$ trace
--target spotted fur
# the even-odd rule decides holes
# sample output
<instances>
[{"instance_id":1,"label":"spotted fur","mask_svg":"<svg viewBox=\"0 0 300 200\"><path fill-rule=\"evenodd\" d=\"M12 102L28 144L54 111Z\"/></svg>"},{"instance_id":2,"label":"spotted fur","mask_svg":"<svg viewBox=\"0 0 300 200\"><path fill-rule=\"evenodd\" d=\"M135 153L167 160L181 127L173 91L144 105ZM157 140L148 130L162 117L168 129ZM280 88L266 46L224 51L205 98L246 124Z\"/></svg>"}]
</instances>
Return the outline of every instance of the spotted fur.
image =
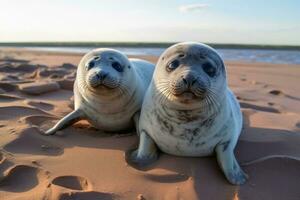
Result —
<instances>
[{"instance_id":1,"label":"spotted fur","mask_svg":"<svg viewBox=\"0 0 300 200\"><path fill-rule=\"evenodd\" d=\"M167 49L160 58L154 71L154 75L145 97L142 108L139 127L147 132L150 137L146 139L142 135L140 145L135 156L135 161L156 154L155 146L166 153L179 156L206 156L211 155L216 152L221 167L229 182L233 184L241 184L245 182L246 176L240 168L234 157L233 150L236 144L242 128L242 116L239 104L231 91L227 86L226 73L225 66L221 58L215 50L208 46L198 43L179 43ZM194 93L200 87L205 91L198 95ZM178 58L175 65L169 66L167 64ZM191 85L197 88L189 89ZM180 83L181 84L171 84L169 83ZM172 92L173 88L177 92ZM204 65L209 68L203 68Z\"/></svg>"}]
</instances>

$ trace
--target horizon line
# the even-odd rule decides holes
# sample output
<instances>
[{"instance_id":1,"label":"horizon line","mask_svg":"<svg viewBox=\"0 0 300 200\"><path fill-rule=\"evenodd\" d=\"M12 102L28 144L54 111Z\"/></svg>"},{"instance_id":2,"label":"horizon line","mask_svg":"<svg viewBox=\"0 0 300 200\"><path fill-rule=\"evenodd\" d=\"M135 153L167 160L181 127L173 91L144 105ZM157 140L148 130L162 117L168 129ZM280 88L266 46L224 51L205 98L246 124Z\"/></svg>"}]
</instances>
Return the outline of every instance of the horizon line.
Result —
<instances>
[{"instance_id":1,"label":"horizon line","mask_svg":"<svg viewBox=\"0 0 300 200\"><path fill-rule=\"evenodd\" d=\"M22 41L15 42L9 41L11 42L0 42L0 46L11 46L13 47L30 45L35 46L56 46L63 47L61 46L72 47L81 47L85 46L89 47L101 45L115 46L121 45L125 47L136 47L139 45L144 45L144 47L166 47L180 42L181 41L175 42L153 42L131 41L116 41L118 42L110 41L30 41L26 42ZM203 43L214 47L221 48L252 48L269 49L267 48L276 49L289 49L300 50L300 45L280 44L258 44L236 43L219 43L201 42Z\"/></svg>"}]
</instances>

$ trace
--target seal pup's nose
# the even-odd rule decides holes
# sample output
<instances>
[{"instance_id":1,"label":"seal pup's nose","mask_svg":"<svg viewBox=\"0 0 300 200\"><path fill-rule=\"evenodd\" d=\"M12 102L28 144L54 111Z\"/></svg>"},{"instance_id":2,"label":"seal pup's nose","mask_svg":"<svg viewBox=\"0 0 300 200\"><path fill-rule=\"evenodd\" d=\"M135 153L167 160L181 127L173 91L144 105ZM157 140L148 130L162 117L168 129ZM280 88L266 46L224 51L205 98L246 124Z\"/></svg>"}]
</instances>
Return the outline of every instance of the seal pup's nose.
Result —
<instances>
[{"instance_id":1,"label":"seal pup's nose","mask_svg":"<svg viewBox=\"0 0 300 200\"><path fill-rule=\"evenodd\" d=\"M198 80L195 78L196 77L190 74L186 74L188 75L182 76L182 79L184 83L187 87L190 87L194 85L194 83Z\"/></svg>"},{"instance_id":2,"label":"seal pup's nose","mask_svg":"<svg viewBox=\"0 0 300 200\"><path fill-rule=\"evenodd\" d=\"M96 72L96 75L99 80L102 81L107 77L108 73L104 71L101 70L101 71Z\"/></svg>"}]
</instances>

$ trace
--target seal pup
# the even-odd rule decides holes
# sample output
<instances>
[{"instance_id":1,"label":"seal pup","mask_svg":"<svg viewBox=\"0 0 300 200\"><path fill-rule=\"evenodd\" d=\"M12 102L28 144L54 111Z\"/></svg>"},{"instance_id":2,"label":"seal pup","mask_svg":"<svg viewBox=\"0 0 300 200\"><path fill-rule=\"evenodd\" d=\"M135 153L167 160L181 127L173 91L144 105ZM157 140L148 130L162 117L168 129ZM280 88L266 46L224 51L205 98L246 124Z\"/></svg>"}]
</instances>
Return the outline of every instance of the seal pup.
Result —
<instances>
[{"instance_id":1,"label":"seal pup","mask_svg":"<svg viewBox=\"0 0 300 200\"><path fill-rule=\"evenodd\" d=\"M233 184L242 184L246 181L247 176L240 167L233 152L242 128L242 116L239 104L234 95L228 87L226 77L226 70L223 61L217 52L212 48L204 44L191 42L184 43L179 43L168 48L160 57L156 66L153 77L144 99L139 124L139 128L140 136L138 149L130 153L128 161L138 165L148 164L158 158L157 147L164 152L170 154L178 156L208 156L216 153L219 165L229 182Z\"/></svg>"},{"instance_id":2,"label":"seal pup","mask_svg":"<svg viewBox=\"0 0 300 200\"><path fill-rule=\"evenodd\" d=\"M57 131L66 127L82 119L86 119L97 129L111 132L129 129L138 123L139 115L145 93L151 81L154 69L154 64L140 59L128 59L126 55L116 50L104 48L99 48L87 53L80 61L77 71L76 79L74 83L74 110L63 118L53 127L45 132L46 135L53 135Z\"/></svg>"}]
</instances>

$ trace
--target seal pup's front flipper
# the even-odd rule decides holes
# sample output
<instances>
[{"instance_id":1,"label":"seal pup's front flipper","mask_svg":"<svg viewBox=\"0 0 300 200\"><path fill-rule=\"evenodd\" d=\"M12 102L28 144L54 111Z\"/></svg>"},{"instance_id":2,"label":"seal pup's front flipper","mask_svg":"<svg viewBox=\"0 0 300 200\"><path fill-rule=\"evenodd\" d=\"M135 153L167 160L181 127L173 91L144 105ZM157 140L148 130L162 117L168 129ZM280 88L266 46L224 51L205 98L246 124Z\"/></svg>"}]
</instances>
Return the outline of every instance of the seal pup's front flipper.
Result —
<instances>
[{"instance_id":1,"label":"seal pup's front flipper","mask_svg":"<svg viewBox=\"0 0 300 200\"><path fill-rule=\"evenodd\" d=\"M151 164L152 163L157 160L158 156L158 153L156 145L153 139L149 136L145 130L141 130L140 132L139 145L138 149L134 150L129 156L129 162L130 162L139 167L140 167Z\"/></svg>"},{"instance_id":2,"label":"seal pup's front flipper","mask_svg":"<svg viewBox=\"0 0 300 200\"><path fill-rule=\"evenodd\" d=\"M230 144L230 140L224 142L220 142L216 147L216 150L217 158L219 165L224 173L227 179L231 184L236 185L240 185L245 183L249 176L245 173L243 171L239 165L235 157L234 152L233 150L234 146Z\"/></svg>"},{"instance_id":3,"label":"seal pup's front flipper","mask_svg":"<svg viewBox=\"0 0 300 200\"><path fill-rule=\"evenodd\" d=\"M44 133L46 135L54 135L56 132L57 131L65 128L70 125L71 125L80 120L84 117L84 116L83 112L78 109L76 110L75 110L70 113L57 122L55 125Z\"/></svg>"}]
</instances>

